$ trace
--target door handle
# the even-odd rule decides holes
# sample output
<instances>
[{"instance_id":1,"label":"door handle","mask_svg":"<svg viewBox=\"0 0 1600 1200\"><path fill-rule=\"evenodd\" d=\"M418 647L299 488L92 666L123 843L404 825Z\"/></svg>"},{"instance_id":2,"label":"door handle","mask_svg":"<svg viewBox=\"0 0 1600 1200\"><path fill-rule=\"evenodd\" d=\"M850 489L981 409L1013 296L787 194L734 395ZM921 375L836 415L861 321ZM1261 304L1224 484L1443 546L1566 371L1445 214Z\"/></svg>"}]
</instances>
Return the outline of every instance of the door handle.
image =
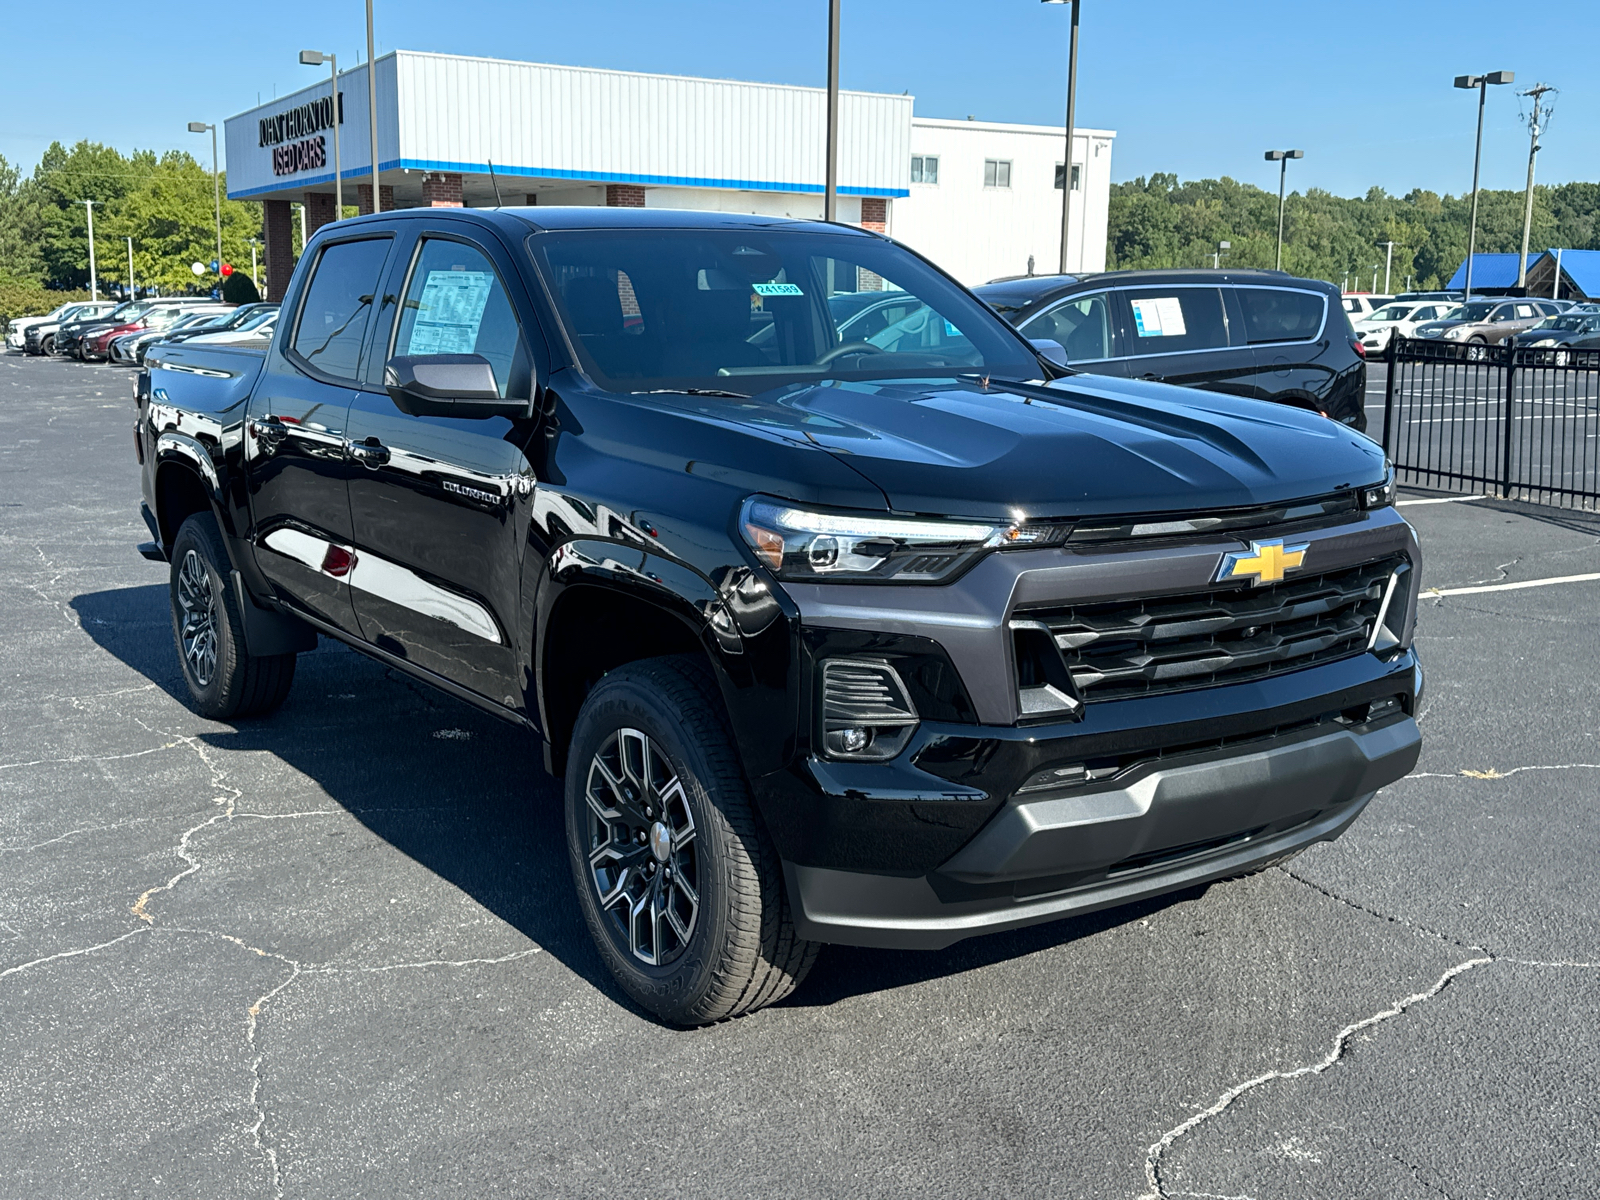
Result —
<instances>
[{"instance_id":1,"label":"door handle","mask_svg":"<svg viewBox=\"0 0 1600 1200\"><path fill-rule=\"evenodd\" d=\"M369 469L376 470L390 460L390 451L373 435L360 442L349 442L346 446L347 455L352 460Z\"/></svg>"},{"instance_id":2,"label":"door handle","mask_svg":"<svg viewBox=\"0 0 1600 1200\"><path fill-rule=\"evenodd\" d=\"M1148 372L1137 377L1143 381L1162 381L1163 377L1158 374L1152 372Z\"/></svg>"},{"instance_id":3,"label":"door handle","mask_svg":"<svg viewBox=\"0 0 1600 1200\"><path fill-rule=\"evenodd\" d=\"M289 429L278 418L269 415L260 419L250 421L249 432L265 453L271 453L280 447L289 434Z\"/></svg>"}]
</instances>

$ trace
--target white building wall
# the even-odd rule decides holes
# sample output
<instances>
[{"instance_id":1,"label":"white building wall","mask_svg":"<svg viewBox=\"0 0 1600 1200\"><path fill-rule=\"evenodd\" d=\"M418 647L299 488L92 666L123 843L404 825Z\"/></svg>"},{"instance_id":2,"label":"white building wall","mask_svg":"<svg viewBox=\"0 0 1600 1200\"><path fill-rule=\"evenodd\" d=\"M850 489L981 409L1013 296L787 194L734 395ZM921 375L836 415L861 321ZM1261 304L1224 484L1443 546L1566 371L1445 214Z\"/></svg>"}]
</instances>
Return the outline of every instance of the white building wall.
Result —
<instances>
[{"instance_id":1,"label":"white building wall","mask_svg":"<svg viewBox=\"0 0 1600 1200\"><path fill-rule=\"evenodd\" d=\"M822 89L646 74L398 51L400 159L411 168L480 173L491 159L499 175L755 191L821 189L825 174L826 94ZM840 187L888 196L903 192L908 183L912 97L846 91L841 97Z\"/></svg>"},{"instance_id":2,"label":"white building wall","mask_svg":"<svg viewBox=\"0 0 1600 1200\"><path fill-rule=\"evenodd\" d=\"M970 286L1001 276L1026 274L1030 255L1036 274L1054 274L1059 268L1062 193L1054 187L1054 170L1061 162L1065 134L1060 128L925 118L912 119L911 155L939 157L938 184L910 183L910 196L893 202L890 234L921 252ZM1074 140L1074 161L1080 168L1080 189L1073 194L1069 265L1076 272L1104 270L1113 132L1077 129ZM985 159L1011 162L1010 188L985 187Z\"/></svg>"}]
</instances>

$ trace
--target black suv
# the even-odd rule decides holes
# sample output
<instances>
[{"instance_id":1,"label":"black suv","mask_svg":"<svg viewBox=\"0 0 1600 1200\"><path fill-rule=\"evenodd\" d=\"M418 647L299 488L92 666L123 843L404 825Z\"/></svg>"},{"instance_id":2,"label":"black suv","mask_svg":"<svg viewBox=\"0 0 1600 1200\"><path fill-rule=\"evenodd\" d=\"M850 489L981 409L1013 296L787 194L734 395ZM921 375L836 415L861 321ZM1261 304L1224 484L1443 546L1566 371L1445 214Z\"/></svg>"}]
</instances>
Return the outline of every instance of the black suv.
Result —
<instances>
[{"instance_id":1,"label":"black suv","mask_svg":"<svg viewBox=\"0 0 1600 1200\"><path fill-rule=\"evenodd\" d=\"M1270 271L1234 270L1115 271L1081 276L1037 276L998 280L974 289L976 294L1033 340L1059 343L1074 369L1201 388L1311 409L1365 432L1365 355L1341 306L1339 290L1331 284Z\"/></svg>"},{"instance_id":2,"label":"black suv","mask_svg":"<svg viewBox=\"0 0 1600 1200\"><path fill-rule=\"evenodd\" d=\"M582 914L605 961L631 995L671 1022L703 1024L766 1005L795 987L823 942L926 948L1254 871L1340 833L1417 759L1416 538L1393 506L1393 476L1373 441L1311 413L1207 392L1059 370L949 276L888 238L843 226L723 213L545 208L390 212L325 226L299 260L269 349L157 343L137 389L147 557L167 562L176 652L195 709L234 721L283 703L300 653L323 635L539 734L544 768L564 780L567 847Z\"/></svg>"}]
</instances>

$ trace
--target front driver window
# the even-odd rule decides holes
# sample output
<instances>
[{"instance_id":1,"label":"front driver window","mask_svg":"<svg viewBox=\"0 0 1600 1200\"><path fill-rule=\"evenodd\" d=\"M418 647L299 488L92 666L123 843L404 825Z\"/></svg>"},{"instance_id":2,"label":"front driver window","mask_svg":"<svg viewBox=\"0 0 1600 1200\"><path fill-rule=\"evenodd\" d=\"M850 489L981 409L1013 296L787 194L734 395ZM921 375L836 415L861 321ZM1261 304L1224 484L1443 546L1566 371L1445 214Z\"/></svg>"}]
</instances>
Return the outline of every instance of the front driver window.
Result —
<instances>
[{"instance_id":1,"label":"front driver window","mask_svg":"<svg viewBox=\"0 0 1600 1200\"><path fill-rule=\"evenodd\" d=\"M476 354L490 361L501 397L505 397L519 363L520 331L516 316L494 266L480 250L461 242L432 238L422 241L407 288L393 354L399 357L448 354Z\"/></svg>"},{"instance_id":2,"label":"front driver window","mask_svg":"<svg viewBox=\"0 0 1600 1200\"><path fill-rule=\"evenodd\" d=\"M1056 341L1065 348L1069 362L1083 362L1107 359L1113 356L1109 308L1105 292L1071 298L1026 323L1021 330L1030 339Z\"/></svg>"}]
</instances>

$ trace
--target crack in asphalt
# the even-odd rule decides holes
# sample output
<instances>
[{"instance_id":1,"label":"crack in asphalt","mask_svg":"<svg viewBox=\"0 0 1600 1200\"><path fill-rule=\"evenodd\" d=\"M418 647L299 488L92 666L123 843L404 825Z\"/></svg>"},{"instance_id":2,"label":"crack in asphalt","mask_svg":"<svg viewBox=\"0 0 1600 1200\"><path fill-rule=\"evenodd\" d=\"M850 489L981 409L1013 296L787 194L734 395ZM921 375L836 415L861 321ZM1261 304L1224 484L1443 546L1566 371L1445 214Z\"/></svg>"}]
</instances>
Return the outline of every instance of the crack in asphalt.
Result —
<instances>
[{"instance_id":1,"label":"crack in asphalt","mask_svg":"<svg viewBox=\"0 0 1600 1200\"><path fill-rule=\"evenodd\" d=\"M1422 1170L1427 1169L1435 1175L1440 1174L1431 1168L1425 1168L1391 1152L1386 1152L1391 1159L1407 1168L1416 1182L1427 1190L1443 1197L1447 1200L1454 1200L1450 1193L1441 1186L1437 1186L1422 1178Z\"/></svg>"},{"instance_id":2,"label":"crack in asphalt","mask_svg":"<svg viewBox=\"0 0 1600 1200\"><path fill-rule=\"evenodd\" d=\"M1472 952L1492 953L1487 947L1462 941L1450 935L1401 917L1378 910L1339 894L1280 865L1272 869L1340 904L1376 918L1426 935L1460 949Z\"/></svg>"},{"instance_id":3,"label":"crack in asphalt","mask_svg":"<svg viewBox=\"0 0 1600 1200\"><path fill-rule=\"evenodd\" d=\"M1376 1013L1346 1026L1334 1035L1329 1051L1317 1061L1290 1069L1274 1069L1231 1087L1207 1108L1193 1115L1165 1134L1146 1151L1145 1172L1149 1190L1138 1200L1169 1200L1180 1193L1167 1193L1161 1179L1161 1160L1170 1146L1200 1125L1223 1112L1242 1096L1270 1082L1321 1075L1339 1063L1351 1039L1362 1031L1400 1016L1413 1007L1436 997L1459 975L1496 961L1493 956L1485 955L1463 961L1447 969L1431 987L1403 998Z\"/></svg>"}]
</instances>

